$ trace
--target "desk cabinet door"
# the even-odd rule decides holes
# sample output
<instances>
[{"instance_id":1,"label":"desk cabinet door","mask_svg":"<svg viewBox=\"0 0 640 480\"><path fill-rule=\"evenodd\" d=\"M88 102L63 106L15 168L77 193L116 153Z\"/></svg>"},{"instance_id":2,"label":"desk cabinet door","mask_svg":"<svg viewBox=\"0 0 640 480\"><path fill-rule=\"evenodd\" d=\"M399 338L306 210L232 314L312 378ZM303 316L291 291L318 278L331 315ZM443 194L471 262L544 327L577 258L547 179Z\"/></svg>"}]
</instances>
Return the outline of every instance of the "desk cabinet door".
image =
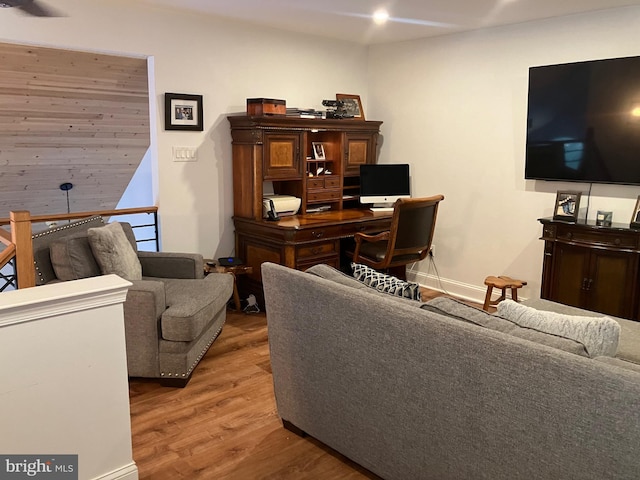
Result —
<instances>
[{"instance_id":1,"label":"desk cabinet door","mask_svg":"<svg viewBox=\"0 0 640 480\"><path fill-rule=\"evenodd\" d=\"M263 174L264 180L302 179L301 164L302 166L300 149L301 141L301 134L293 132L291 133L265 133L264 137Z\"/></svg>"},{"instance_id":2,"label":"desk cabinet door","mask_svg":"<svg viewBox=\"0 0 640 480\"><path fill-rule=\"evenodd\" d=\"M359 175L360 164L375 163L375 153L377 134L357 133L346 133L344 167L343 171L345 175Z\"/></svg>"}]
</instances>

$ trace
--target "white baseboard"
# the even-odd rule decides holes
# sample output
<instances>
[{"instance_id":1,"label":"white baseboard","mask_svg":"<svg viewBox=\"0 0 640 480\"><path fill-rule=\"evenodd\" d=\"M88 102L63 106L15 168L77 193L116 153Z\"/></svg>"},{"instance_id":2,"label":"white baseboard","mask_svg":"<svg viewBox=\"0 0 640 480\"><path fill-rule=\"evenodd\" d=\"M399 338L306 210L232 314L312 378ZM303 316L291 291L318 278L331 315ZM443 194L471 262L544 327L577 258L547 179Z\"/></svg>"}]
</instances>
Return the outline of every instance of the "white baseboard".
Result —
<instances>
[{"instance_id":1,"label":"white baseboard","mask_svg":"<svg viewBox=\"0 0 640 480\"><path fill-rule=\"evenodd\" d=\"M439 278L434 275L430 275L417 271L407 270L407 279L411 281L416 282L427 288L445 293L467 301L483 304L486 291L486 287L468 284L444 278Z\"/></svg>"},{"instance_id":2,"label":"white baseboard","mask_svg":"<svg viewBox=\"0 0 640 480\"><path fill-rule=\"evenodd\" d=\"M94 480L138 480L138 469L135 463L130 464L122 467L109 473L100 476L95 478Z\"/></svg>"}]
</instances>

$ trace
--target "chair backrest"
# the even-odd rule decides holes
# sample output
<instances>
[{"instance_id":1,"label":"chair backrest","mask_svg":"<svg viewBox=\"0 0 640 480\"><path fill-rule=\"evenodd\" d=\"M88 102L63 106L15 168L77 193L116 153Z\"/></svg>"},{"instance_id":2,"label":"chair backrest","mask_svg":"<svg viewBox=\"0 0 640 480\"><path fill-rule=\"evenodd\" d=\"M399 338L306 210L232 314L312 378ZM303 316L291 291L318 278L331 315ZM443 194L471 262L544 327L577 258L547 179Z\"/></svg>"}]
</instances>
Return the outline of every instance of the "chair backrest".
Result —
<instances>
[{"instance_id":1,"label":"chair backrest","mask_svg":"<svg viewBox=\"0 0 640 480\"><path fill-rule=\"evenodd\" d=\"M439 202L444 199L444 195L436 195L432 197L400 199L396 201L390 229L390 235L387 255L395 256L420 253L421 259L427 256L434 234Z\"/></svg>"}]
</instances>

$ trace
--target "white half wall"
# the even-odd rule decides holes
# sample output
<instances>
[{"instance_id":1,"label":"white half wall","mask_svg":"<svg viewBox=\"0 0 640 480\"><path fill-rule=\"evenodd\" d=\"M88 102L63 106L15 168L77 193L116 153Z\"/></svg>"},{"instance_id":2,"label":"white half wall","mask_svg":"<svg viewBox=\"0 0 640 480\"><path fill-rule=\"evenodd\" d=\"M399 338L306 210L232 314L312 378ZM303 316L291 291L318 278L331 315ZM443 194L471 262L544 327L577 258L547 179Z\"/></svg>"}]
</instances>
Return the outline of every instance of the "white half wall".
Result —
<instances>
[{"instance_id":1,"label":"white half wall","mask_svg":"<svg viewBox=\"0 0 640 480\"><path fill-rule=\"evenodd\" d=\"M427 260L413 267L413 274L421 283L479 300L484 296L484 278L489 275L507 275L530 282L520 293L523 297L539 297L543 255L542 228L537 218L552 216L557 190L589 190L589 185L524 180L528 70L530 66L606 58L640 55L640 7L630 7L415 41L371 47L369 63L369 115L384 120L380 162L411 163L413 196L442 193L446 198L440 205L434 241L435 261L441 280L437 282L435 269ZM629 223L640 187L597 185L593 184L588 218L594 218L597 209L614 211L614 222Z\"/></svg>"},{"instance_id":2,"label":"white half wall","mask_svg":"<svg viewBox=\"0 0 640 480\"><path fill-rule=\"evenodd\" d=\"M78 455L78 479L138 480L138 469L133 461L125 341L123 304L130 283L113 274L91 278L6 292L0 296L0 402L3 413L0 423L0 452L4 455ZM5 469L0 465L0 479Z\"/></svg>"}]
</instances>

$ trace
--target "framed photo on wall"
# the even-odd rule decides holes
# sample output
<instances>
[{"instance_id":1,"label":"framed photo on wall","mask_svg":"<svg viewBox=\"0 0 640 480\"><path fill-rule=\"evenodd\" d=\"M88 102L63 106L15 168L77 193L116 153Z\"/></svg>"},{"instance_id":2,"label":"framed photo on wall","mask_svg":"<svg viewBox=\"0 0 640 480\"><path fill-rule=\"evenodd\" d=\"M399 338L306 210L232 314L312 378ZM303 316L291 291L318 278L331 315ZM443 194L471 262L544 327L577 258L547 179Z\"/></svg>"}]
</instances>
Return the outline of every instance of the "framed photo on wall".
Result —
<instances>
[{"instance_id":1,"label":"framed photo on wall","mask_svg":"<svg viewBox=\"0 0 640 480\"><path fill-rule=\"evenodd\" d=\"M581 196L581 192L571 191L558 191L557 194L553 220L562 220L572 222L576 222L578 218L579 206Z\"/></svg>"},{"instance_id":2,"label":"framed photo on wall","mask_svg":"<svg viewBox=\"0 0 640 480\"><path fill-rule=\"evenodd\" d=\"M343 94L336 94L336 99L343 102L345 112L350 118L360 120L365 120L364 110L363 109L361 100L359 95Z\"/></svg>"},{"instance_id":3,"label":"framed photo on wall","mask_svg":"<svg viewBox=\"0 0 640 480\"><path fill-rule=\"evenodd\" d=\"M174 130L203 131L203 120L202 95L170 93L165 93L165 130Z\"/></svg>"},{"instance_id":4,"label":"framed photo on wall","mask_svg":"<svg viewBox=\"0 0 640 480\"><path fill-rule=\"evenodd\" d=\"M630 223L630 228L635 229L640 229L640 196L638 196L633 212L632 217Z\"/></svg>"}]
</instances>

